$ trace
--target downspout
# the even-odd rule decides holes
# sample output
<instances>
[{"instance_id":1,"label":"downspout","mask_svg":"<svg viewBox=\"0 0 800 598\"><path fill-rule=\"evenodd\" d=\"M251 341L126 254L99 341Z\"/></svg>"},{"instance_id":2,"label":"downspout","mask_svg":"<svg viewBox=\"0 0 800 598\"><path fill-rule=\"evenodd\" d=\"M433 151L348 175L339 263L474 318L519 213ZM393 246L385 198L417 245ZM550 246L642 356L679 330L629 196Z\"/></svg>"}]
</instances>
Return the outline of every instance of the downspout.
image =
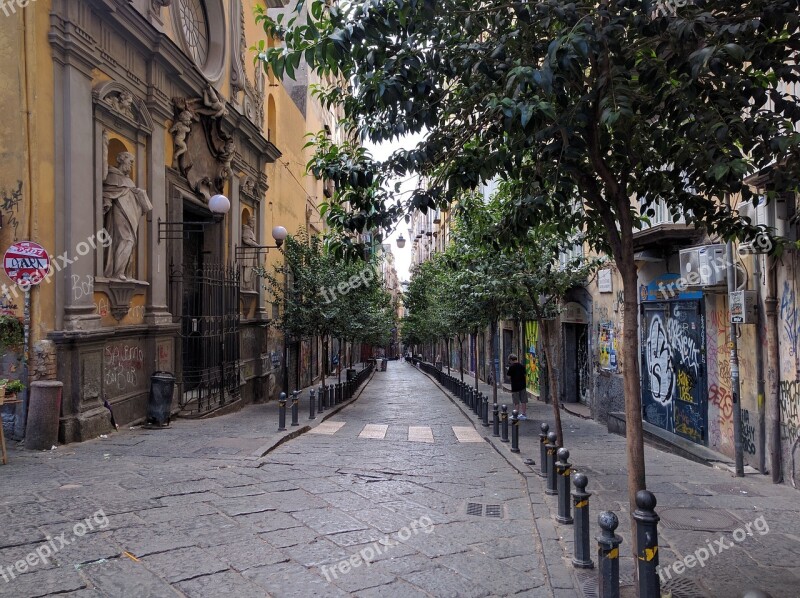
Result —
<instances>
[{"instance_id":1,"label":"downspout","mask_svg":"<svg viewBox=\"0 0 800 598\"><path fill-rule=\"evenodd\" d=\"M765 386L764 353L761 335L762 325L766 328L766 320L762 295L763 283L762 285L761 255L755 254L753 274L754 287L757 291L757 311L755 340L756 350L757 394L757 408L759 445L758 450L758 469L761 474L766 473L766 465L765 410Z\"/></svg>"},{"instance_id":2,"label":"downspout","mask_svg":"<svg viewBox=\"0 0 800 598\"><path fill-rule=\"evenodd\" d=\"M773 256L768 256L766 269L767 295L765 300L766 324L766 331L768 344L769 378L770 432L770 466L773 484L779 484L783 482L782 467L781 436L780 385L779 328L778 317L777 280L777 259Z\"/></svg>"}]
</instances>

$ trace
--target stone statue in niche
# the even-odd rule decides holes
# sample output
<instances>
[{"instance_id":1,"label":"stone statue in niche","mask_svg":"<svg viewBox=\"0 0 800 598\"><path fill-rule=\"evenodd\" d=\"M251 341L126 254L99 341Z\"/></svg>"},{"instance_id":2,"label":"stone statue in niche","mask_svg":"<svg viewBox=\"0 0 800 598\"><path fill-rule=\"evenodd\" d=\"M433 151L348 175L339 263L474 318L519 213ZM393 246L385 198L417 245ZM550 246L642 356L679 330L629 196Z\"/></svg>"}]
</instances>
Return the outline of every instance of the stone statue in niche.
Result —
<instances>
[{"instance_id":1,"label":"stone statue in niche","mask_svg":"<svg viewBox=\"0 0 800 598\"><path fill-rule=\"evenodd\" d=\"M105 229L113 240L107 250L104 271L105 276L110 279L127 280L127 272L136 243L138 234L138 226L142 215L151 211L153 207L145 190L138 188L130 177L135 157L130 152L120 152L116 159L117 167L108 166L103 182L103 209ZM107 143L108 137L104 134L104 142ZM107 157L107 145L103 152Z\"/></svg>"},{"instance_id":2,"label":"stone statue in niche","mask_svg":"<svg viewBox=\"0 0 800 598\"><path fill-rule=\"evenodd\" d=\"M195 110L197 113L207 115L213 118L220 118L227 115L227 110L225 100L216 90L213 86L209 85L203 90L202 104L197 106Z\"/></svg>"},{"instance_id":3,"label":"stone statue in niche","mask_svg":"<svg viewBox=\"0 0 800 598\"><path fill-rule=\"evenodd\" d=\"M133 97L127 90L122 90L117 96L110 96L106 99L113 109L118 113L133 119L134 117L132 106L133 104Z\"/></svg>"},{"instance_id":4,"label":"stone statue in niche","mask_svg":"<svg viewBox=\"0 0 800 598\"><path fill-rule=\"evenodd\" d=\"M223 181L228 180L233 177L233 172L231 164L235 151L235 144L233 138L230 137L225 140L222 151L220 153L219 158L223 165L220 171L220 177Z\"/></svg>"},{"instance_id":5,"label":"stone statue in niche","mask_svg":"<svg viewBox=\"0 0 800 598\"><path fill-rule=\"evenodd\" d=\"M191 112L187 110L183 110L179 114L175 122L168 132L173 135L174 143L173 166L178 168L181 163L181 157L187 152L188 148L186 144L187 137L191 131L191 125L194 118Z\"/></svg>"},{"instance_id":6,"label":"stone statue in niche","mask_svg":"<svg viewBox=\"0 0 800 598\"><path fill-rule=\"evenodd\" d=\"M254 290L255 286L255 279L254 268L258 268L259 252L258 248L259 244L255 234L256 220L254 216L250 215L246 223L242 223L242 242L244 246L253 248L245 253L242 277L242 287L248 290Z\"/></svg>"}]
</instances>

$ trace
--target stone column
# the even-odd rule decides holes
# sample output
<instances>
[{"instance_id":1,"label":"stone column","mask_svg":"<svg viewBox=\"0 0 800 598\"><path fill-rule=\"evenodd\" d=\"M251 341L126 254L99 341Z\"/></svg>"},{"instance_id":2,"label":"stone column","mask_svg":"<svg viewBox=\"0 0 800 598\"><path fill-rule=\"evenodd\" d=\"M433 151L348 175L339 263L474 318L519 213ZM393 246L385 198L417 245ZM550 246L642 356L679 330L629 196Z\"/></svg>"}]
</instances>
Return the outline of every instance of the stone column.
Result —
<instances>
[{"instance_id":1,"label":"stone column","mask_svg":"<svg viewBox=\"0 0 800 598\"><path fill-rule=\"evenodd\" d=\"M100 327L100 317L95 312L93 293L73 292L73 284L95 278L94 259L90 255L78 256L78 244L95 244L102 254L102 247L96 240L96 232L102 225L86 215L95 213L97 177L100 170L94 156L94 144L86 142L94 138L91 72L87 64L75 60L60 66L56 62L55 77L56 97L62 100L55 106L56 142L56 221L63 224L57 227L56 244L57 255L54 259L58 318L64 330L92 330Z\"/></svg>"},{"instance_id":2,"label":"stone column","mask_svg":"<svg viewBox=\"0 0 800 598\"><path fill-rule=\"evenodd\" d=\"M147 261L149 268L147 281L149 282L145 312L145 322L149 324L170 324L172 320L167 303L167 287L169 283L169 266L167 252L168 241L159 241L158 221L168 221L166 202L167 192L165 162L166 149L165 145L166 133L163 115L151 106L154 116L154 130L149 140L150 144L147 169L149 176L148 192L154 209L147 216L146 225Z\"/></svg>"}]
</instances>

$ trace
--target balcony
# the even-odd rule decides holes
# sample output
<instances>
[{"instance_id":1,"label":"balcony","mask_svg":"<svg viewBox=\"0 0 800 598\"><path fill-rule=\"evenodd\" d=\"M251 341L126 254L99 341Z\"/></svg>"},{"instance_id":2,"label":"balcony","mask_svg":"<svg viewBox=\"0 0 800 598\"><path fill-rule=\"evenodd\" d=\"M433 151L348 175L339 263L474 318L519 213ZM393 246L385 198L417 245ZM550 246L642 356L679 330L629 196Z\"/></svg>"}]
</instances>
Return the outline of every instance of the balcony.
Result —
<instances>
[{"instance_id":1,"label":"balcony","mask_svg":"<svg viewBox=\"0 0 800 598\"><path fill-rule=\"evenodd\" d=\"M670 250L678 246L687 246L699 243L704 235L704 231L696 229L693 225L687 224L684 215L680 214L677 219L662 200L649 207L655 210L655 215L651 217L649 224L644 224L641 230L633 231L634 251L651 250Z\"/></svg>"}]
</instances>

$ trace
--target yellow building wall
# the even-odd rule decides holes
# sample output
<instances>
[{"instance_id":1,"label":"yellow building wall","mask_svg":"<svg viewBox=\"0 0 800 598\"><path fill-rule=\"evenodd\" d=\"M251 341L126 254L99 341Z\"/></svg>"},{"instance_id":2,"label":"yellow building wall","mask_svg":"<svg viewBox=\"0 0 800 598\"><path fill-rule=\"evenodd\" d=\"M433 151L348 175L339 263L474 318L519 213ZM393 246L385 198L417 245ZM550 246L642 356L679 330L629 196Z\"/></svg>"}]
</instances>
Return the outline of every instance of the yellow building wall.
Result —
<instances>
[{"instance_id":1,"label":"yellow building wall","mask_svg":"<svg viewBox=\"0 0 800 598\"><path fill-rule=\"evenodd\" d=\"M4 16L0 33L0 50L5 59L0 62L0 104L4 117L0 121L0 184L0 209L4 223L0 235L0 252L4 253L10 244L17 240L30 240L40 243L55 258L54 178L53 83L53 66L48 34L50 27L50 0L39 0L25 8L17 8L15 14ZM41 340L55 324L55 287L52 277L31 292L31 343ZM20 291L15 298L12 291L12 299L0 298L3 313L23 314L23 296ZM2 283L13 289L12 282L2 273Z\"/></svg>"}]
</instances>

